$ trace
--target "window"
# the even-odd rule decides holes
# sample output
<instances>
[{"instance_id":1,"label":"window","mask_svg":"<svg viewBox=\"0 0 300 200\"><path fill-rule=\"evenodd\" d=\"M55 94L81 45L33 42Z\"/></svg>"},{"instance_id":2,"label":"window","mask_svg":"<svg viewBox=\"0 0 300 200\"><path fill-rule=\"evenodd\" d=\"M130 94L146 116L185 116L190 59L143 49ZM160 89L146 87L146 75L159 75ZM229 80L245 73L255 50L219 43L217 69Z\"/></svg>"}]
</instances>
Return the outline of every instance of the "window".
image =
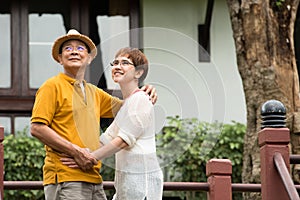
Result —
<instances>
[{"instance_id":1,"label":"window","mask_svg":"<svg viewBox=\"0 0 300 200\"><path fill-rule=\"evenodd\" d=\"M63 70L61 66L52 59L51 51L54 40L59 36L66 33L71 28L75 28L82 33L89 35L92 40L96 43L99 50L100 59L93 69L99 72L102 66L106 66L111 56L105 48L112 49L111 46L106 46L103 44L115 45L114 41L104 42L106 38L105 34L113 34L123 30L127 31L122 40L125 43L120 43L116 48L123 46L138 46L140 40L139 35L128 32L129 29L139 27L139 0L123 1L113 0L105 1L89 0L91 1L49 0L42 1L38 0L19 1L9 0L2 0L0 8L0 41L2 45L0 53L1 60L0 69L0 126L5 126L5 134L14 133L24 129L30 120L31 112L36 91L45 80ZM100 77L91 70L87 72L86 77L87 81L97 84ZM99 31L111 24L114 27L108 32ZM106 60L102 60L101 51L105 52L102 57Z\"/></svg>"},{"instance_id":2,"label":"window","mask_svg":"<svg viewBox=\"0 0 300 200\"><path fill-rule=\"evenodd\" d=\"M102 60L97 60L97 59L93 62L93 66L90 68L91 72L91 82L97 85L100 77L104 74L106 78L106 88L111 89L115 89L117 85L112 81L111 76L111 72L109 64L114 57L114 55L119 48L125 47L130 45L129 36L129 16L110 16L112 17L104 16L97 16L98 31L101 39L101 43L97 47L99 52L100 50L102 55ZM99 62L103 63L103 69L104 73L96 66L99 65Z\"/></svg>"},{"instance_id":3,"label":"window","mask_svg":"<svg viewBox=\"0 0 300 200\"><path fill-rule=\"evenodd\" d=\"M0 33L1 37L0 38L0 42L2 46L0 53L1 62L0 69L0 87L3 88L10 88L11 86L11 78L10 80L11 74L11 55L10 48L11 50L10 35L10 23L11 19L10 14L0 14L0 22L1 26Z\"/></svg>"},{"instance_id":4,"label":"window","mask_svg":"<svg viewBox=\"0 0 300 200\"><path fill-rule=\"evenodd\" d=\"M54 40L58 37L66 33L64 25L63 18L61 14L44 14L40 15L36 13L31 13L33 14L29 14L29 86L31 89L35 89L39 88L44 81L62 71L63 68L56 62L52 59L52 45Z\"/></svg>"},{"instance_id":5,"label":"window","mask_svg":"<svg viewBox=\"0 0 300 200\"><path fill-rule=\"evenodd\" d=\"M4 135L8 135L12 133L11 122L11 117L4 117L0 116L0 126L4 127Z\"/></svg>"}]
</instances>

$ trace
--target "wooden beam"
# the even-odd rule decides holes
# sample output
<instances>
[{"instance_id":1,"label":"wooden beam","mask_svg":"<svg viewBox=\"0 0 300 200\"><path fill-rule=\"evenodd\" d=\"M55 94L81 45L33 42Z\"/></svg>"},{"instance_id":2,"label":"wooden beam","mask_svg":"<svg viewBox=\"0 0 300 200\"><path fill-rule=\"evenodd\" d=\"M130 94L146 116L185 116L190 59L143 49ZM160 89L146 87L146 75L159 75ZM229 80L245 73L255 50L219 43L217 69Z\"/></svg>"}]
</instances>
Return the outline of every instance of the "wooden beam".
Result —
<instances>
[{"instance_id":1,"label":"wooden beam","mask_svg":"<svg viewBox=\"0 0 300 200\"><path fill-rule=\"evenodd\" d=\"M128 1L129 6L129 20L130 38L130 46L133 47L141 49L143 45L142 44L142 37L140 27L140 16L140 0L130 0L132 1Z\"/></svg>"},{"instance_id":2,"label":"wooden beam","mask_svg":"<svg viewBox=\"0 0 300 200\"><path fill-rule=\"evenodd\" d=\"M13 112L31 113L34 101L34 97L19 98L1 97L0 100L0 112L4 112L8 113Z\"/></svg>"}]
</instances>

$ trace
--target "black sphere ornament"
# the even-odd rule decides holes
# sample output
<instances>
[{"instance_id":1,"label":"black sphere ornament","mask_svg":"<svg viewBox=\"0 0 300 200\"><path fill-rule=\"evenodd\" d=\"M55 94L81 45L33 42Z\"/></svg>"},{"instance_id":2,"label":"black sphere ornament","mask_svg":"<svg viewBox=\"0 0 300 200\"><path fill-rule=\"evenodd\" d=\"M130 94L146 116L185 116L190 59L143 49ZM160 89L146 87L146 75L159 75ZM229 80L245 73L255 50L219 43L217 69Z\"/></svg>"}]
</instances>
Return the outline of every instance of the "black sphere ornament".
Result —
<instances>
[{"instance_id":1,"label":"black sphere ornament","mask_svg":"<svg viewBox=\"0 0 300 200\"><path fill-rule=\"evenodd\" d=\"M286 109L285 107L280 101L276 100L269 100L262 105L261 112L261 118L262 120L261 129L269 127L270 128L281 128L286 127Z\"/></svg>"}]
</instances>

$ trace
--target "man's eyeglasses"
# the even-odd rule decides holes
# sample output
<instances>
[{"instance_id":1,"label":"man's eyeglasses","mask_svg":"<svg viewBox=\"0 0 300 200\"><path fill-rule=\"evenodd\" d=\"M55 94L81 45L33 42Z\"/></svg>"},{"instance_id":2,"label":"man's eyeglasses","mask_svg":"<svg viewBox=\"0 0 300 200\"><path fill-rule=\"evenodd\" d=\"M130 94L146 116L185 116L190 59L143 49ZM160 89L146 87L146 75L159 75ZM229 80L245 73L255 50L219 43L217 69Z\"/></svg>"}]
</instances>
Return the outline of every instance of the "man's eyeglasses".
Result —
<instances>
[{"instance_id":1,"label":"man's eyeglasses","mask_svg":"<svg viewBox=\"0 0 300 200\"><path fill-rule=\"evenodd\" d=\"M75 47L71 46L65 46L64 48L63 46L63 51L71 52L72 51L76 50L80 52L82 52L86 50L87 49L83 46L79 46Z\"/></svg>"},{"instance_id":2,"label":"man's eyeglasses","mask_svg":"<svg viewBox=\"0 0 300 200\"><path fill-rule=\"evenodd\" d=\"M117 60L115 60L109 64L112 66L116 66L120 64L120 65L124 67L125 66L133 65L134 67L134 64L127 60L119 60L121 61Z\"/></svg>"}]
</instances>

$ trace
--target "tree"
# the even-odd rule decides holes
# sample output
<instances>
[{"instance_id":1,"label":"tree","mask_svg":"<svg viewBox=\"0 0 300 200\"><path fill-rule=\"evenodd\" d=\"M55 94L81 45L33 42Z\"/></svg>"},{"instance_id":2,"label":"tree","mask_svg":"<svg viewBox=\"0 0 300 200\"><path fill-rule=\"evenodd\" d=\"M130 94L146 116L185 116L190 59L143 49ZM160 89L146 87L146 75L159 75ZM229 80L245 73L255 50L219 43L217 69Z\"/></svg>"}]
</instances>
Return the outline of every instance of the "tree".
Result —
<instances>
[{"instance_id":1,"label":"tree","mask_svg":"<svg viewBox=\"0 0 300 200\"><path fill-rule=\"evenodd\" d=\"M287 110L287 126L291 132L292 153L300 153L300 148L299 139L297 133L300 133L300 115L299 111L300 107L298 74L297 70L294 47L294 27L299 0L227 0L227 4L229 9L236 50L238 70L241 76L246 100L247 112L247 130L245 135L244 148L243 173L242 178L244 183L255 183L260 182L260 169L259 148L257 142L257 134L261 128L260 113L262 104L271 99L275 99L281 101L285 106ZM245 199L260 199L259 194L245 194ZM293 179L297 180L296 175Z\"/></svg>"}]
</instances>

